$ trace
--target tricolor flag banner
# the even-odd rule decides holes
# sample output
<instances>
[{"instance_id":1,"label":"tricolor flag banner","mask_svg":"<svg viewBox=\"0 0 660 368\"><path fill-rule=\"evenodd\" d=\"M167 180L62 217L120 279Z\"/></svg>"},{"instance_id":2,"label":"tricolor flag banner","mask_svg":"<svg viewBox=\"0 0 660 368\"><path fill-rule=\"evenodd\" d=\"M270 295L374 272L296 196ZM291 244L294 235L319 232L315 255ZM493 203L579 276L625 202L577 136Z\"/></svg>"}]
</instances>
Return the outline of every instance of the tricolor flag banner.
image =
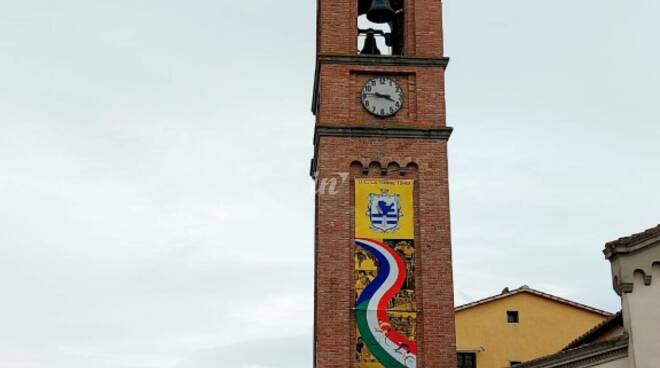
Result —
<instances>
[{"instance_id":1,"label":"tricolor flag banner","mask_svg":"<svg viewBox=\"0 0 660 368\"><path fill-rule=\"evenodd\" d=\"M414 199L414 180L378 179L363 179L355 179L355 273L357 342L354 368L416 368L416 319L417 315L415 289Z\"/></svg>"}]
</instances>

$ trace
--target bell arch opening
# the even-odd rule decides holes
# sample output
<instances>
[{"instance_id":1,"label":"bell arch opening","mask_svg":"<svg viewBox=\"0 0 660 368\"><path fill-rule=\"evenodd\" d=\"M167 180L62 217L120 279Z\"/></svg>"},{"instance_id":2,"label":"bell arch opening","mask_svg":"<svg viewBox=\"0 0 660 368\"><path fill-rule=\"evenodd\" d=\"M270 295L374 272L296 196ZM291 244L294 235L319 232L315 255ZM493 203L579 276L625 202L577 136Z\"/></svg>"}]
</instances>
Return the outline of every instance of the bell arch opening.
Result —
<instances>
[{"instance_id":1,"label":"bell arch opening","mask_svg":"<svg viewBox=\"0 0 660 368\"><path fill-rule=\"evenodd\" d=\"M403 55L404 49L404 0L358 0L357 39L357 49L359 55L370 56L399 56Z\"/></svg>"}]
</instances>

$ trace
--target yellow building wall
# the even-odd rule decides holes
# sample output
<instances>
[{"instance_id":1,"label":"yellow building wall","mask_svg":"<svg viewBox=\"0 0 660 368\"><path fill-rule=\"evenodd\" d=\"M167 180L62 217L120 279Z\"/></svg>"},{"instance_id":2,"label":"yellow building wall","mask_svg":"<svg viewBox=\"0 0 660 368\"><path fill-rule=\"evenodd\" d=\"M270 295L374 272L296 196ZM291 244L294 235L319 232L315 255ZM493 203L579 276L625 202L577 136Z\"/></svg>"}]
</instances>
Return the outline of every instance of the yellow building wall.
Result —
<instances>
[{"instance_id":1,"label":"yellow building wall","mask_svg":"<svg viewBox=\"0 0 660 368\"><path fill-rule=\"evenodd\" d=\"M577 337L583 334L607 318L606 316L528 293L520 293L511 296L456 312L456 333L458 350L469 348L483 347L485 351L477 353L477 368L500 368L509 367L511 361L526 361L557 352ZM519 311L519 324L507 323L507 311Z\"/></svg>"}]
</instances>

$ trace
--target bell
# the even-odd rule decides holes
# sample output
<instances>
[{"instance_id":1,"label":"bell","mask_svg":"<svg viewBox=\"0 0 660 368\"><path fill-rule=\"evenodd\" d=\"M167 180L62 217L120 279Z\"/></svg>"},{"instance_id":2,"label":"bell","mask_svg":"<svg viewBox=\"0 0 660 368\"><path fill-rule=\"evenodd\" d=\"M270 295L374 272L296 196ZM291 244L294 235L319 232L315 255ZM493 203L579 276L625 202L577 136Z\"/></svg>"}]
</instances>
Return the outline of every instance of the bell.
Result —
<instances>
[{"instance_id":1,"label":"bell","mask_svg":"<svg viewBox=\"0 0 660 368\"><path fill-rule=\"evenodd\" d=\"M391 22L395 15L395 12L391 5L389 0L373 0L371 6L366 15L368 20L374 23L386 23Z\"/></svg>"},{"instance_id":2,"label":"bell","mask_svg":"<svg viewBox=\"0 0 660 368\"><path fill-rule=\"evenodd\" d=\"M379 49L378 48L376 39L373 32L367 32L366 37L364 45L361 51L360 50L360 55L381 55L381 53Z\"/></svg>"}]
</instances>

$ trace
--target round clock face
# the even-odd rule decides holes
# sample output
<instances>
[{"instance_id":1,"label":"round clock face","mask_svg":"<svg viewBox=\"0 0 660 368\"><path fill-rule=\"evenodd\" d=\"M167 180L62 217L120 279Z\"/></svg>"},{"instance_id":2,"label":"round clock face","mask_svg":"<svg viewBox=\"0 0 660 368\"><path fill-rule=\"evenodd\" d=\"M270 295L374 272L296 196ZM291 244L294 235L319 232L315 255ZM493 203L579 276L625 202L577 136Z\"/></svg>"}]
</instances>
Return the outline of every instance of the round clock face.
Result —
<instances>
[{"instance_id":1,"label":"round clock face","mask_svg":"<svg viewBox=\"0 0 660 368\"><path fill-rule=\"evenodd\" d=\"M361 93L361 100L364 107L369 113L379 117L387 117L395 115L402 107L404 102L404 94L397 82L389 78L382 77L369 80L364 86Z\"/></svg>"}]
</instances>

